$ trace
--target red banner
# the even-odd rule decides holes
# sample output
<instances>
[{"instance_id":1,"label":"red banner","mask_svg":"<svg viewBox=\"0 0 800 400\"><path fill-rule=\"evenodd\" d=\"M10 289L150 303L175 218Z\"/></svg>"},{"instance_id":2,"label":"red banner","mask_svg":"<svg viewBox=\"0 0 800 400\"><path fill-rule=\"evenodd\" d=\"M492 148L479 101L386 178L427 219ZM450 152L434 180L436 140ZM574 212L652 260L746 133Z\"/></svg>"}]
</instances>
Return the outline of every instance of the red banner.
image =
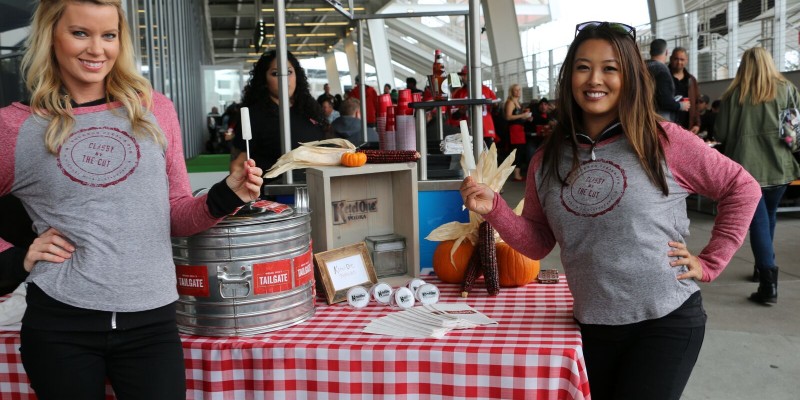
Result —
<instances>
[{"instance_id":1,"label":"red banner","mask_svg":"<svg viewBox=\"0 0 800 400\"><path fill-rule=\"evenodd\" d=\"M206 266L198 266L176 265L177 291L181 295L200 297L209 297L209 289L208 270Z\"/></svg>"},{"instance_id":2,"label":"red banner","mask_svg":"<svg viewBox=\"0 0 800 400\"><path fill-rule=\"evenodd\" d=\"M307 252L302 255L295 257L293 260L295 271L295 287L301 286L307 283L313 279L313 270L312 253L310 248Z\"/></svg>"},{"instance_id":3,"label":"red banner","mask_svg":"<svg viewBox=\"0 0 800 400\"><path fill-rule=\"evenodd\" d=\"M254 295L258 295L286 291L292 289L292 281L291 260L286 259L272 262L253 264Z\"/></svg>"}]
</instances>

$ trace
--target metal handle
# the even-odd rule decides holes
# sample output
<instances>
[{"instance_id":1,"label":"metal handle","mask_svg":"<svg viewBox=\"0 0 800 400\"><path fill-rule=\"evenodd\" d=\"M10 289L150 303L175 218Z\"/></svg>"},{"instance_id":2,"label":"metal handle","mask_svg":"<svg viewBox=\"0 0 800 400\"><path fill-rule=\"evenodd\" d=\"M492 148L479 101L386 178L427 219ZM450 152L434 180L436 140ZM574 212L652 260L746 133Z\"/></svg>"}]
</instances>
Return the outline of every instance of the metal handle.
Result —
<instances>
[{"instance_id":1,"label":"metal handle","mask_svg":"<svg viewBox=\"0 0 800 400\"><path fill-rule=\"evenodd\" d=\"M308 189L307 186L297 186L295 189L295 201L294 208L296 213L310 213Z\"/></svg>"},{"instance_id":2,"label":"metal handle","mask_svg":"<svg viewBox=\"0 0 800 400\"><path fill-rule=\"evenodd\" d=\"M218 271L217 278L219 282L219 286L220 296L223 298L241 298L249 296L251 289L252 275L252 271L244 268L241 275L229 275L227 271L225 270Z\"/></svg>"}]
</instances>

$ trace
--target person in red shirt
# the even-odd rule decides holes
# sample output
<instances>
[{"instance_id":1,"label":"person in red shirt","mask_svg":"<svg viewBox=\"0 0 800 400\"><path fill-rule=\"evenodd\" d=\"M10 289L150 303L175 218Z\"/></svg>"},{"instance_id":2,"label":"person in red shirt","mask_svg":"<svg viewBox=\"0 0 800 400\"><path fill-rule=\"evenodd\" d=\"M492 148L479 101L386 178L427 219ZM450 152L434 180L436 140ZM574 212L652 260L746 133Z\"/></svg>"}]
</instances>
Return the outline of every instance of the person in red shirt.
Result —
<instances>
[{"instance_id":1,"label":"person in red shirt","mask_svg":"<svg viewBox=\"0 0 800 400\"><path fill-rule=\"evenodd\" d=\"M484 105L482 113L483 121L483 138L488 148L493 143L499 142L500 139L496 132L491 113L491 105ZM450 117L447 122L453 126L459 126L461 120L466 120L468 116L467 113L468 106L453 106L450 111ZM461 99L468 98L468 70L465 65L459 73L462 83L462 87L456 90L450 99ZM490 99L494 101L498 99L495 93L487 85L482 85L482 89L481 98Z\"/></svg>"},{"instance_id":2,"label":"person in red shirt","mask_svg":"<svg viewBox=\"0 0 800 400\"><path fill-rule=\"evenodd\" d=\"M376 91L373 87L367 85L365 86L366 100L366 118L368 127L376 127L378 103L378 95ZM359 99L360 101L360 86L361 80L360 75L355 78L356 86L349 92L349 97Z\"/></svg>"}]
</instances>

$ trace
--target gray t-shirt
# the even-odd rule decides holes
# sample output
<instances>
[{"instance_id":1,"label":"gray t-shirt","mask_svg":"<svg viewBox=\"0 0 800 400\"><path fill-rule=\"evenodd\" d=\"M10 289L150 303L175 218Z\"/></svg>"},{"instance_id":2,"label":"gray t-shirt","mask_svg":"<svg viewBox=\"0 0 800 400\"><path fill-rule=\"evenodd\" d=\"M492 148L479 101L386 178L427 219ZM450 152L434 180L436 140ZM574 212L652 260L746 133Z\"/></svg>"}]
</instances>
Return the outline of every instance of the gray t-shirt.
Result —
<instances>
[{"instance_id":1,"label":"gray t-shirt","mask_svg":"<svg viewBox=\"0 0 800 400\"><path fill-rule=\"evenodd\" d=\"M192 198L180 143L180 131L172 104L163 95L155 94L153 112L147 117L158 125L166 140L166 148L147 137L134 136L129 122L118 103L76 109L74 131L54 156L44 147L44 134L47 121L30 113L26 106L15 104L0 112L0 142L11 143L12 156L0 161L0 171L14 170L0 178L0 196L9 190L21 199L33 222L35 231L40 234L53 226L77 247L71 258L60 264L39 261L28 278L54 299L73 306L96 310L125 312L149 310L177 300L176 281L170 241L171 233L190 234L211 226L218 221L211 216L205 203L205 197ZM0 247L8 246L0 239Z\"/></svg>"}]
</instances>

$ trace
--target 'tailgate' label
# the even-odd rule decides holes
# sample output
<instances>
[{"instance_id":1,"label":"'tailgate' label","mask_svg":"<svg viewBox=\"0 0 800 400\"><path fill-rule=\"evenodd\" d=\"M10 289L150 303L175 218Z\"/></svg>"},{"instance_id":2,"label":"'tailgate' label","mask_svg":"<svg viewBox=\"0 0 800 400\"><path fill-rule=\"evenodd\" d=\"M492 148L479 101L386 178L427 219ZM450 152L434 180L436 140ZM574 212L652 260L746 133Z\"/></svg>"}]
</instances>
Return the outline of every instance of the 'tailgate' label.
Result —
<instances>
[{"instance_id":1,"label":"'tailgate' label","mask_svg":"<svg viewBox=\"0 0 800 400\"><path fill-rule=\"evenodd\" d=\"M311 256L313 256L310 249L305 253L293 259L295 270L295 286L298 287L303 285L307 283L313 279L313 264Z\"/></svg>"},{"instance_id":2,"label":"'tailgate' label","mask_svg":"<svg viewBox=\"0 0 800 400\"><path fill-rule=\"evenodd\" d=\"M271 262L254 264L253 267L254 294L258 295L286 291L292 289L292 279L291 260L287 259Z\"/></svg>"},{"instance_id":3,"label":"'tailgate' label","mask_svg":"<svg viewBox=\"0 0 800 400\"><path fill-rule=\"evenodd\" d=\"M206 266L198 266L176 265L177 291L181 295L200 297L209 297L209 289L208 270Z\"/></svg>"}]
</instances>

